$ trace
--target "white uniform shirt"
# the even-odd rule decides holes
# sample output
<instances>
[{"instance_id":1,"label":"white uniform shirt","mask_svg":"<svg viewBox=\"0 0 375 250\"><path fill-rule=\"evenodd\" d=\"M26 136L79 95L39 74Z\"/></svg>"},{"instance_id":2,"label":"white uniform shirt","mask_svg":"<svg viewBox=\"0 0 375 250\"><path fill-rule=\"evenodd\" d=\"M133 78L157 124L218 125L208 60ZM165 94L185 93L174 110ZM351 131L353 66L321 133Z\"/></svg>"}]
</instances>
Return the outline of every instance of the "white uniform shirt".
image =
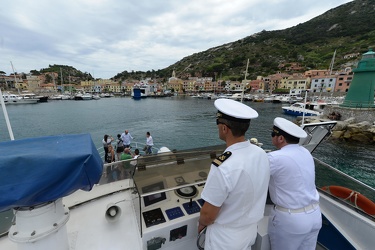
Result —
<instances>
[{"instance_id":1,"label":"white uniform shirt","mask_svg":"<svg viewBox=\"0 0 375 250\"><path fill-rule=\"evenodd\" d=\"M213 205L221 208L219 213L214 223L232 227L241 227L258 222L263 217L269 181L269 163L266 154L264 150L252 144L248 141L244 141L230 146L225 151L229 151L233 154L228 158L219 166L212 165L203 191L201 197L206 201Z\"/></svg>"},{"instance_id":2,"label":"white uniform shirt","mask_svg":"<svg viewBox=\"0 0 375 250\"><path fill-rule=\"evenodd\" d=\"M290 209L299 209L319 201L319 195L316 189L315 182L315 167L313 158L307 149L297 144L289 144L278 150L268 153L270 164L270 172L271 176L270 178L269 189L271 200L277 205Z\"/></svg>"}]
</instances>

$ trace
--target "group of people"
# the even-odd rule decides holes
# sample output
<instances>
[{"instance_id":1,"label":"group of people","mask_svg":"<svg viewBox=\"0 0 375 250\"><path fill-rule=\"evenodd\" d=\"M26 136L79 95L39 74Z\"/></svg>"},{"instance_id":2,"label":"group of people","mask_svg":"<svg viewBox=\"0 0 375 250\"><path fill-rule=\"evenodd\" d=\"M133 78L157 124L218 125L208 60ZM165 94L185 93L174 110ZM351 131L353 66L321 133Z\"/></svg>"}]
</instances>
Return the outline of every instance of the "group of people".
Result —
<instances>
[{"instance_id":1,"label":"group of people","mask_svg":"<svg viewBox=\"0 0 375 250\"><path fill-rule=\"evenodd\" d=\"M278 150L267 153L262 149L245 139L245 134L249 127L251 120L258 117L258 113L249 106L230 99L217 99L214 104L217 110L216 122L219 138L226 142L226 151L212 162L209 174L204 188L201 197L205 202L201 209L199 218L198 233L206 232L204 250L221 249L250 249L255 242L257 233L257 222L263 218L268 191L271 199L274 204L269 220L268 231L272 250L315 249L319 231L322 225L321 212L319 206L319 196L315 184L315 167L313 158L308 150L298 144L300 139L307 136L306 132L295 124L283 118L278 117L274 119L271 135L272 143Z\"/></svg>"},{"instance_id":2,"label":"group of people","mask_svg":"<svg viewBox=\"0 0 375 250\"><path fill-rule=\"evenodd\" d=\"M104 155L104 159L105 163L111 163L117 161L123 161L131 159L137 159L140 155L140 151L137 147L132 153L131 148L131 142L134 138L127 129L121 134L117 134L116 142L113 137L106 134L103 139L102 142L105 154ZM108 166L105 172L109 181L117 180L119 179L130 178L132 174L132 169L134 168L134 164L129 164L132 162L126 161L120 168L119 165L112 165ZM146 143L145 154L151 154L152 152L153 140L150 132L146 132Z\"/></svg>"},{"instance_id":3,"label":"group of people","mask_svg":"<svg viewBox=\"0 0 375 250\"><path fill-rule=\"evenodd\" d=\"M138 157L140 154L139 149L135 149L133 154L131 151L131 143L134 138L129 132L129 130L125 130L122 134L117 134L116 142L112 136L105 134L102 142L105 154L104 159L105 163L109 163L121 160L124 160L120 158L122 158L129 154ZM152 148L154 144L153 139L150 132L146 132L146 145L144 148L145 154L152 154ZM115 144L115 146L111 144Z\"/></svg>"}]
</instances>

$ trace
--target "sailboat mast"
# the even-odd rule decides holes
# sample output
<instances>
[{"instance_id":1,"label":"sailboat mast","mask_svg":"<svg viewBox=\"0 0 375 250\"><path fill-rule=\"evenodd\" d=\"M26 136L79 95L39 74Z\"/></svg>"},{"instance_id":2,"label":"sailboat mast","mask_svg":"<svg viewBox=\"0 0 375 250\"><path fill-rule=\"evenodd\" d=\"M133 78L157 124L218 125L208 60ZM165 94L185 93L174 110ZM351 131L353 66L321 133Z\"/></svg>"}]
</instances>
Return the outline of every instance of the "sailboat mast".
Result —
<instances>
[{"instance_id":1,"label":"sailboat mast","mask_svg":"<svg viewBox=\"0 0 375 250\"><path fill-rule=\"evenodd\" d=\"M63 80L62 70L60 66L60 70L61 84L61 93L63 94L64 93Z\"/></svg>"},{"instance_id":2,"label":"sailboat mast","mask_svg":"<svg viewBox=\"0 0 375 250\"><path fill-rule=\"evenodd\" d=\"M332 75L332 74L334 63L336 53L336 49L333 56L333 57L331 61L330 67L329 70L329 74Z\"/></svg>"},{"instance_id":3,"label":"sailboat mast","mask_svg":"<svg viewBox=\"0 0 375 250\"><path fill-rule=\"evenodd\" d=\"M246 85L247 79L247 75L249 63L249 58L247 61L246 71L245 72L245 76L244 83L242 86L242 92L241 99L241 103L243 102L244 90L244 85L245 83Z\"/></svg>"}]
</instances>

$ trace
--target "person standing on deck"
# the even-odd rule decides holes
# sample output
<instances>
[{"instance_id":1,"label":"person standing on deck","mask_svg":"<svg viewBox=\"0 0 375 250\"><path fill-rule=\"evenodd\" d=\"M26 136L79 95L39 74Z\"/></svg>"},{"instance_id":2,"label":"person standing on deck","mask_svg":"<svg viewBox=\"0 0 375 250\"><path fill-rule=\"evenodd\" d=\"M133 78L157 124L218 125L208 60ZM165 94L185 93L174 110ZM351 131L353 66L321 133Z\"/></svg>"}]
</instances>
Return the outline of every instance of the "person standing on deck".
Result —
<instances>
[{"instance_id":1,"label":"person standing on deck","mask_svg":"<svg viewBox=\"0 0 375 250\"><path fill-rule=\"evenodd\" d=\"M125 146L124 148L124 144L123 139L122 139L120 134L117 134L117 141L116 150L117 156L117 160L120 160L121 156L122 152L123 153Z\"/></svg>"},{"instance_id":2,"label":"person standing on deck","mask_svg":"<svg viewBox=\"0 0 375 250\"><path fill-rule=\"evenodd\" d=\"M105 153L104 157L104 161L107 162L108 154L108 146L111 145L112 141L114 140L113 137L109 136L106 134L105 134L103 139L102 142Z\"/></svg>"},{"instance_id":3,"label":"person standing on deck","mask_svg":"<svg viewBox=\"0 0 375 250\"><path fill-rule=\"evenodd\" d=\"M233 249L237 250L248 249L255 243L257 232L257 222L263 218L267 194L269 179L269 164L267 156L264 150L245 139L245 134L249 127L251 119L258 117L258 113L248 106L239 102L228 99L217 99L214 104L218 110L216 122L219 136L221 140L225 141L227 147L222 155L218 157L212 162L209 174L204 188L201 197L205 201L200 213L198 232L201 232L207 226L204 250L221 250Z\"/></svg>"},{"instance_id":4,"label":"person standing on deck","mask_svg":"<svg viewBox=\"0 0 375 250\"><path fill-rule=\"evenodd\" d=\"M147 131L146 136L146 148L145 153L148 154L152 154L152 146L154 145L153 143L153 139L149 131L148 133Z\"/></svg>"},{"instance_id":5,"label":"person standing on deck","mask_svg":"<svg viewBox=\"0 0 375 250\"><path fill-rule=\"evenodd\" d=\"M132 167L129 161L125 161L127 162L124 162L121 170L121 178L129 179L132 175ZM122 161L132 159L133 157L131 153L130 148L125 148L123 154L122 152L120 160Z\"/></svg>"},{"instance_id":6,"label":"person standing on deck","mask_svg":"<svg viewBox=\"0 0 375 250\"><path fill-rule=\"evenodd\" d=\"M126 148L130 148L131 140L135 139L131 136L131 135L128 130L125 130L123 134L122 132L121 138L123 141L125 149Z\"/></svg>"},{"instance_id":7,"label":"person standing on deck","mask_svg":"<svg viewBox=\"0 0 375 250\"><path fill-rule=\"evenodd\" d=\"M307 149L299 145L300 138L305 138L307 135L305 131L294 123L283 118L278 117L274 119L273 130L271 134L272 138L272 144L279 149L268 154L270 165L270 176L269 191L271 200L275 205L269 218L269 236L272 250L295 250L299 249L310 250L315 250L319 231L322 225L321 211L319 205L319 195L315 185L315 167L313 157Z\"/></svg>"}]
</instances>

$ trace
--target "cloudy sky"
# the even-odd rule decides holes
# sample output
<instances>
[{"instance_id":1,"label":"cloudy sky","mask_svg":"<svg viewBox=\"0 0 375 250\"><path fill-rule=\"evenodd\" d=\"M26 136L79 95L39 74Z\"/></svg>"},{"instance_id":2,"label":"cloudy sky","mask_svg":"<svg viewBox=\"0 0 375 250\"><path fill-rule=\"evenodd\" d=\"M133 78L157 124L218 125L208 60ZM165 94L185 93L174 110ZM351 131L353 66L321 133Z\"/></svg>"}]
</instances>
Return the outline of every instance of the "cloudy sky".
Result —
<instances>
[{"instance_id":1,"label":"cloudy sky","mask_svg":"<svg viewBox=\"0 0 375 250\"><path fill-rule=\"evenodd\" d=\"M264 30L276 30L288 28L307 21L331 9L351 1L352 0L318 0L312 1L288 0L98 0L2 0L0 15L0 70L8 74L12 73L11 61L16 71L28 73L30 70L46 68L51 64L70 65L81 71L90 73L96 78L109 78L123 71L142 71L163 69L187 56L217 46L234 41Z\"/></svg>"}]
</instances>

